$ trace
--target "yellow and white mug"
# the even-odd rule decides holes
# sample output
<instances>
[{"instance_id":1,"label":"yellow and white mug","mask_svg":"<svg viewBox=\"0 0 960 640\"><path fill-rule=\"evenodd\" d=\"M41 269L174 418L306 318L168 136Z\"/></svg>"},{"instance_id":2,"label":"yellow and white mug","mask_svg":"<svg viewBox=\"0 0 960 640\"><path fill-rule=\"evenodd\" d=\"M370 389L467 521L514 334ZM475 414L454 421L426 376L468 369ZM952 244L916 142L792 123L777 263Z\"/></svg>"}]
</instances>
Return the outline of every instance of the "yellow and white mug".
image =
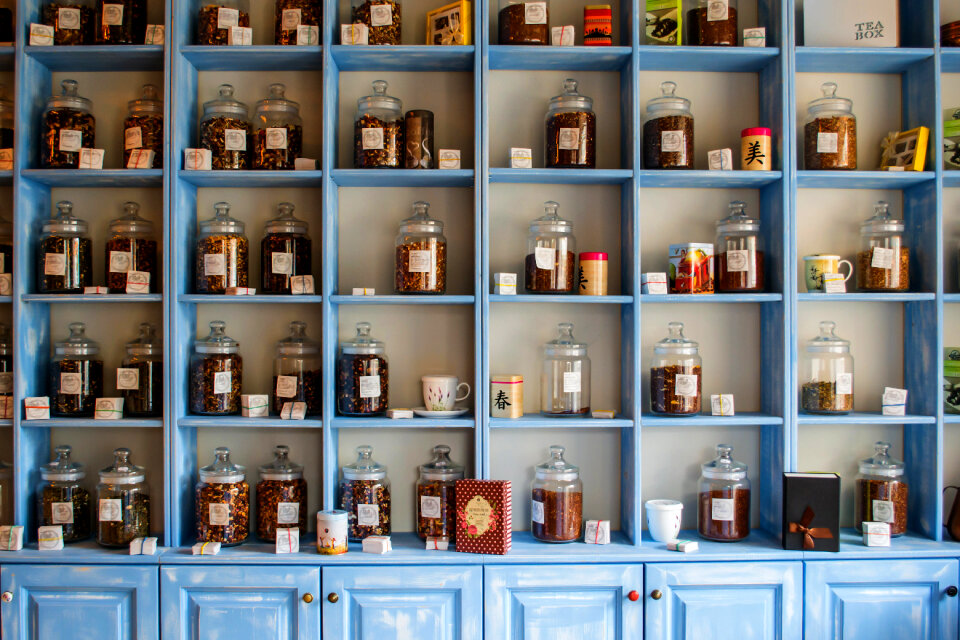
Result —
<instances>
[{"instance_id":1,"label":"yellow and white mug","mask_svg":"<svg viewBox=\"0 0 960 640\"><path fill-rule=\"evenodd\" d=\"M843 260L837 255L816 254L804 257L806 286L808 292L824 292L823 274L827 273L840 274L840 266L845 264L848 268L848 271L844 278L844 282L848 281L853 273L853 267L851 262L847 260Z\"/></svg>"}]
</instances>

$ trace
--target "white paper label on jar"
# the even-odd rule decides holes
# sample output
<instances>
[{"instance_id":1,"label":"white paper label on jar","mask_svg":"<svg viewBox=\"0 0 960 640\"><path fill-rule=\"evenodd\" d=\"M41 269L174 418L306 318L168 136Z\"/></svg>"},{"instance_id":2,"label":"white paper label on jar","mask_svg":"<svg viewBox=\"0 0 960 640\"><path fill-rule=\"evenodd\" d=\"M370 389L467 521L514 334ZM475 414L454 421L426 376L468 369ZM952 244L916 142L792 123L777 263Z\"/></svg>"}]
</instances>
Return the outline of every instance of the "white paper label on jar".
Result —
<instances>
[{"instance_id":1,"label":"white paper label on jar","mask_svg":"<svg viewBox=\"0 0 960 640\"><path fill-rule=\"evenodd\" d=\"M836 384L835 395L848 395L853 393L853 379L851 373L839 373L836 378Z\"/></svg>"},{"instance_id":2,"label":"white paper label on jar","mask_svg":"<svg viewBox=\"0 0 960 640\"><path fill-rule=\"evenodd\" d=\"M558 148L562 150L575 150L579 149L580 128L560 128L558 138Z\"/></svg>"},{"instance_id":3,"label":"white paper label on jar","mask_svg":"<svg viewBox=\"0 0 960 640\"><path fill-rule=\"evenodd\" d=\"M233 27L239 26L239 10L225 7L220 7L218 10L218 29L229 29Z\"/></svg>"},{"instance_id":4,"label":"white paper label on jar","mask_svg":"<svg viewBox=\"0 0 960 640\"><path fill-rule=\"evenodd\" d=\"M246 151L247 147L247 133L245 130L233 129L224 129L224 149L227 151Z\"/></svg>"},{"instance_id":5,"label":"white paper label on jar","mask_svg":"<svg viewBox=\"0 0 960 640\"><path fill-rule=\"evenodd\" d=\"M82 131L78 130L61 129L59 133L59 151L68 152L78 152L82 147Z\"/></svg>"},{"instance_id":6,"label":"white paper label on jar","mask_svg":"<svg viewBox=\"0 0 960 640\"><path fill-rule=\"evenodd\" d=\"M265 137L266 145L266 149L270 149L287 150L287 131L286 127L271 127L266 129Z\"/></svg>"},{"instance_id":7,"label":"white paper label on jar","mask_svg":"<svg viewBox=\"0 0 960 640\"><path fill-rule=\"evenodd\" d=\"M411 250L409 253L409 262L408 271L412 273L430 273L432 264L432 252L429 250Z\"/></svg>"},{"instance_id":8,"label":"white paper label on jar","mask_svg":"<svg viewBox=\"0 0 960 640\"><path fill-rule=\"evenodd\" d=\"M209 524L216 526L225 526L229 524L230 520L230 509L229 504L221 503L210 503L208 511L209 513Z\"/></svg>"},{"instance_id":9,"label":"white paper label on jar","mask_svg":"<svg viewBox=\"0 0 960 640\"><path fill-rule=\"evenodd\" d=\"M878 247L874 247L872 251L871 266L873 268L891 270L894 266L894 260L895 252L893 249Z\"/></svg>"},{"instance_id":10,"label":"white paper label on jar","mask_svg":"<svg viewBox=\"0 0 960 640\"><path fill-rule=\"evenodd\" d=\"M79 8L59 8L57 16L57 28L60 29L76 30L80 29L81 14Z\"/></svg>"},{"instance_id":11,"label":"white paper label on jar","mask_svg":"<svg viewBox=\"0 0 960 640\"><path fill-rule=\"evenodd\" d=\"M271 269L272 273L282 275L288 275L292 274L293 258L293 253L277 252L271 253Z\"/></svg>"},{"instance_id":12,"label":"white paper label on jar","mask_svg":"<svg viewBox=\"0 0 960 640\"><path fill-rule=\"evenodd\" d=\"M282 26L282 30L295 30L300 25L302 17L301 9L284 9L282 12L282 17L281 22Z\"/></svg>"},{"instance_id":13,"label":"white paper label on jar","mask_svg":"<svg viewBox=\"0 0 960 640\"><path fill-rule=\"evenodd\" d=\"M838 153L838 134L834 132L818 132L817 143L817 153Z\"/></svg>"},{"instance_id":14,"label":"white paper label on jar","mask_svg":"<svg viewBox=\"0 0 960 640\"><path fill-rule=\"evenodd\" d=\"M298 377L294 376L277 375L276 395L281 398L292 398L296 396Z\"/></svg>"},{"instance_id":15,"label":"white paper label on jar","mask_svg":"<svg viewBox=\"0 0 960 640\"><path fill-rule=\"evenodd\" d=\"M726 250L726 268L728 272L744 272L748 271L749 257L749 250Z\"/></svg>"},{"instance_id":16,"label":"white paper label on jar","mask_svg":"<svg viewBox=\"0 0 960 640\"><path fill-rule=\"evenodd\" d=\"M425 518L441 518L441 498L437 496L420 496L420 517Z\"/></svg>"},{"instance_id":17,"label":"white paper label on jar","mask_svg":"<svg viewBox=\"0 0 960 640\"><path fill-rule=\"evenodd\" d=\"M53 525L62 524L74 524L74 517L73 502L55 502L51 504L51 521Z\"/></svg>"},{"instance_id":18,"label":"white paper label on jar","mask_svg":"<svg viewBox=\"0 0 960 640\"><path fill-rule=\"evenodd\" d=\"M118 522L122 521L123 509L121 499L99 499L98 517L100 522Z\"/></svg>"},{"instance_id":19,"label":"white paper label on jar","mask_svg":"<svg viewBox=\"0 0 960 640\"><path fill-rule=\"evenodd\" d=\"M683 130L674 130L670 131L661 131L661 152L684 152L685 134Z\"/></svg>"},{"instance_id":20,"label":"white paper label on jar","mask_svg":"<svg viewBox=\"0 0 960 640\"><path fill-rule=\"evenodd\" d=\"M216 394L227 394L231 392L232 388L232 371L225 371L223 372L215 372L214 377L214 388L213 392Z\"/></svg>"},{"instance_id":21,"label":"white paper label on jar","mask_svg":"<svg viewBox=\"0 0 960 640\"><path fill-rule=\"evenodd\" d=\"M81 394L82 386L82 374L75 372L61 372L59 393L65 395L77 395Z\"/></svg>"},{"instance_id":22,"label":"white paper label on jar","mask_svg":"<svg viewBox=\"0 0 960 640\"><path fill-rule=\"evenodd\" d=\"M544 524L544 508L543 503L539 501L533 500L531 503L531 518L532 522L539 524Z\"/></svg>"},{"instance_id":23,"label":"white paper label on jar","mask_svg":"<svg viewBox=\"0 0 960 640\"><path fill-rule=\"evenodd\" d=\"M66 266L65 255L61 253L46 253L44 257L44 276L62 276L66 275Z\"/></svg>"},{"instance_id":24,"label":"white paper label on jar","mask_svg":"<svg viewBox=\"0 0 960 640\"><path fill-rule=\"evenodd\" d=\"M728 0L709 0L707 10L707 18L708 22L717 21L724 21L728 19Z\"/></svg>"},{"instance_id":25,"label":"white paper label on jar","mask_svg":"<svg viewBox=\"0 0 960 640\"><path fill-rule=\"evenodd\" d=\"M872 521L878 522L893 523L894 521L894 501L880 500L873 499L872 502Z\"/></svg>"},{"instance_id":26,"label":"white paper label on jar","mask_svg":"<svg viewBox=\"0 0 960 640\"><path fill-rule=\"evenodd\" d=\"M381 396L380 375L373 375L371 376L359 376L359 389L361 398L377 398Z\"/></svg>"},{"instance_id":27,"label":"white paper label on jar","mask_svg":"<svg viewBox=\"0 0 960 640\"><path fill-rule=\"evenodd\" d=\"M204 254L204 276L226 276L226 265L225 254Z\"/></svg>"},{"instance_id":28,"label":"white paper label on jar","mask_svg":"<svg viewBox=\"0 0 960 640\"><path fill-rule=\"evenodd\" d=\"M697 386L698 376L687 374L677 374L675 377L675 394L679 396L692 397L697 396Z\"/></svg>"},{"instance_id":29,"label":"white paper label on jar","mask_svg":"<svg viewBox=\"0 0 960 640\"><path fill-rule=\"evenodd\" d=\"M712 498L711 501L711 518L715 521L734 521L734 499Z\"/></svg>"},{"instance_id":30,"label":"white paper label on jar","mask_svg":"<svg viewBox=\"0 0 960 640\"><path fill-rule=\"evenodd\" d=\"M139 390L139 369L135 368L118 368L116 385L118 390Z\"/></svg>"},{"instance_id":31,"label":"white paper label on jar","mask_svg":"<svg viewBox=\"0 0 960 640\"><path fill-rule=\"evenodd\" d=\"M525 24L547 24L547 2L525 2L524 6Z\"/></svg>"},{"instance_id":32,"label":"white paper label on jar","mask_svg":"<svg viewBox=\"0 0 960 640\"><path fill-rule=\"evenodd\" d=\"M299 512L300 504L297 502L279 502L277 510L277 524L298 524L299 520Z\"/></svg>"},{"instance_id":33,"label":"white paper label on jar","mask_svg":"<svg viewBox=\"0 0 960 640\"><path fill-rule=\"evenodd\" d=\"M371 26L377 27L388 26L392 25L392 5L388 4L370 5L370 12Z\"/></svg>"},{"instance_id":34,"label":"white paper label on jar","mask_svg":"<svg viewBox=\"0 0 960 640\"><path fill-rule=\"evenodd\" d=\"M383 128L379 127L374 128L362 128L362 150L382 150L384 147L384 137Z\"/></svg>"},{"instance_id":35,"label":"white paper label on jar","mask_svg":"<svg viewBox=\"0 0 960 640\"><path fill-rule=\"evenodd\" d=\"M124 145L125 150L136 149L142 148L142 129L139 125L135 127L130 127L125 129L124 141Z\"/></svg>"},{"instance_id":36,"label":"white paper label on jar","mask_svg":"<svg viewBox=\"0 0 960 640\"><path fill-rule=\"evenodd\" d=\"M133 261L132 252L114 251L110 251L109 264L109 269L111 273L127 273L130 269Z\"/></svg>"},{"instance_id":37,"label":"white paper label on jar","mask_svg":"<svg viewBox=\"0 0 960 640\"><path fill-rule=\"evenodd\" d=\"M537 269L545 269L549 270L554 269L556 262L556 249L545 247L535 247L535 261Z\"/></svg>"},{"instance_id":38,"label":"white paper label on jar","mask_svg":"<svg viewBox=\"0 0 960 640\"><path fill-rule=\"evenodd\" d=\"M357 504L357 524L360 526L379 526L379 509L378 505L368 504Z\"/></svg>"},{"instance_id":39,"label":"white paper label on jar","mask_svg":"<svg viewBox=\"0 0 960 640\"><path fill-rule=\"evenodd\" d=\"M572 372L563 372L563 393L579 393L581 390L581 371L574 371Z\"/></svg>"},{"instance_id":40,"label":"white paper label on jar","mask_svg":"<svg viewBox=\"0 0 960 640\"><path fill-rule=\"evenodd\" d=\"M151 274L149 272L132 270L127 272L126 276L127 280L125 292L128 293L149 293L150 278Z\"/></svg>"},{"instance_id":41,"label":"white paper label on jar","mask_svg":"<svg viewBox=\"0 0 960 640\"><path fill-rule=\"evenodd\" d=\"M0 375L0 394L8 394L12 392L13 388L13 383L12 372L2 372Z\"/></svg>"},{"instance_id":42,"label":"white paper label on jar","mask_svg":"<svg viewBox=\"0 0 960 640\"><path fill-rule=\"evenodd\" d=\"M297 30L296 45L302 45L311 46L319 44L319 26L303 25L298 25Z\"/></svg>"},{"instance_id":43,"label":"white paper label on jar","mask_svg":"<svg viewBox=\"0 0 960 640\"><path fill-rule=\"evenodd\" d=\"M103 4L102 19L103 25L114 26L122 25L123 21L123 4Z\"/></svg>"}]
</instances>

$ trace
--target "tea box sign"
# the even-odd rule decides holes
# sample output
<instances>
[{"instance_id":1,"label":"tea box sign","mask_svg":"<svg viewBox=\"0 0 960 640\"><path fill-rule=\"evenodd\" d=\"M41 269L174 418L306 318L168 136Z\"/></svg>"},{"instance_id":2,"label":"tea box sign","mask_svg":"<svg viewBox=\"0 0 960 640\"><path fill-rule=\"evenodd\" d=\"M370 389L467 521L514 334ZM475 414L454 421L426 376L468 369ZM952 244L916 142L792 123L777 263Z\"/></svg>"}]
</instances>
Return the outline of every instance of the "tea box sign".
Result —
<instances>
[{"instance_id":1,"label":"tea box sign","mask_svg":"<svg viewBox=\"0 0 960 640\"><path fill-rule=\"evenodd\" d=\"M899 47L898 0L805 0L803 9L804 19L804 46L820 47Z\"/></svg>"}]
</instances>

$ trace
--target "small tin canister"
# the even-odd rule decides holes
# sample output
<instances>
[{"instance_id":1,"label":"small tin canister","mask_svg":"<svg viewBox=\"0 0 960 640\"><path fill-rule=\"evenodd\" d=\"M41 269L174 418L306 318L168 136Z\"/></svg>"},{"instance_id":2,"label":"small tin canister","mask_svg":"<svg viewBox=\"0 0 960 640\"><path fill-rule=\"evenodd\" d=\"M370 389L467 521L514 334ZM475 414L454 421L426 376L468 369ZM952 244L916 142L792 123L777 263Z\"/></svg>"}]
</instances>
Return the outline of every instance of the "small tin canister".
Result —
<instances>
[{"instance_id":1,"label":"small tin canister","mask_svg":"<svg viewBox=\"0 0 960 640\"><path fill-rule=\"evenodd\" d=\"M510 374L493 374L491 378L491 417L516 419L523 416L523 376Z\"/></svg>"},{"instance_id":2,"label":"small tin canister","mask_svg":"<svg viewBox=\"0 0 960 640\"><path fill-rule=\"evenodd\" d=\"M611 5L587 5L584 9L584 46L612 46L612 12Z\"/></svg>"},{"instance_id":3,"label":"small tin canister","mask_svg":"<svg viewBox=\"0 0 960 640\"><path fill-rule=\"evenodd\" d=\"M428 110L411 110L406 113L404 119L405 160L403 165L407 169L434 169L434 113Z\"/></svg>"},{"instance_id":4,"label":"small tin canister","mask_svg":"<svg viewBox=\"0 0 960 640\"><path fill-rule=\"evenodd\" d=\"M318 553L326 555L336 555L346 553L348 549L348 512L343 510L328 510L317 512L317 547Z\"/></svg>"},{"instance_id":5,"label":"small tin canister","mask_svg":"<svg viewBox=\"0 0 960 640\"><path fill-rule=\"evenodd\" d=\"M763 127L754 127L741 130L741 170L756 170L767 171L772 170L772 134L771 129Z\"/></svg>"},{"instance_id":6,"label":"small tin canister","mask_svg":"<svg viewBox=\"0 0 960 640\"><path fill-rule=\"evenodd\" d=\"M709 243L687 243L669 245L669 273L670 293L699 294L705 294L714 293L714 245Z\"/></svg>"},{"instance_id":7,"label":"small tin canister","mask_svg":"<svg viewBox=\"0 0 960 640\"><path fill-rule=\"evenodd\" d=\"M593 295L598 296L607 295L608 285L608 254L604 252L585 252L579 254L578 291L579 295Z\"/></svg>"}]
</instances>

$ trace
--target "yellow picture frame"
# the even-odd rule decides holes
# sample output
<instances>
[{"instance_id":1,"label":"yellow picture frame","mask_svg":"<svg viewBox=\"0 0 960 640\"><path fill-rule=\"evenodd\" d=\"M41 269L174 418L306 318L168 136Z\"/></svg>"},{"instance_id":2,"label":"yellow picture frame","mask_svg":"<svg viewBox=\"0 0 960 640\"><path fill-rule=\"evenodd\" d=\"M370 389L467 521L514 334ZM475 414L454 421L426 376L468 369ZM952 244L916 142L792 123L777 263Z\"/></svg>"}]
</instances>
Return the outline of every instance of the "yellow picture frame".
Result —
<instances>
[{"instance_id":1,"label":"yellow picture frame","mask_svg":"<svg viewBox=\"0 0 960 640\"><path fill-rule=\"evenodd\" d=\"M472 20L471 3L467 0L460 0L428 12L426 18L426 44L443 46L462 45L472 45Z\"/></svg>"},{"instance_id":2,"label":"yellow picture frame","mask_svg":"<svg viewBox=\"0 0 960 640\"><path fill-rule=\"evenodd\" d=\"M924 171L929 136L929 128L921 126L910 130L897 133L891 143L884 148L881 160L881 170L892 171Z\"/></svg>"}]
</instances>

